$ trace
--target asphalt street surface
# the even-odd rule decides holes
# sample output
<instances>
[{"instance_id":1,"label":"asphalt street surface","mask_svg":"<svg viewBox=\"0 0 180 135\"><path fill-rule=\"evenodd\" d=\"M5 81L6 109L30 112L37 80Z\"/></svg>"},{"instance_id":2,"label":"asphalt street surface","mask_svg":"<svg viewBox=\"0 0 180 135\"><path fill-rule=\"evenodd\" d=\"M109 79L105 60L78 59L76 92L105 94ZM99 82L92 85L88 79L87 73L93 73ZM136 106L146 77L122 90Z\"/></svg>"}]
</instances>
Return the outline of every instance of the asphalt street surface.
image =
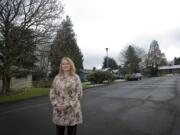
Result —
<instances>
[{"instance_id":1,"label":"asphalt street surface","mask_svg":"<svg viewBox=\"0 0 180 135\"><path fill-rule=\"evenodd\" d=\"M84 91L84 95L81 100L83 115L84 123L78 126L78 135L180 135L180 76L171 76L167 77L161 77L146 79L139 81L122 82L100 87L88 89ZM52 122L52 108L48 97L42 97L38 98L33 98L33 99L0 105L0 135L55 135L55 127Z\"/></svg>"}]
</instances>

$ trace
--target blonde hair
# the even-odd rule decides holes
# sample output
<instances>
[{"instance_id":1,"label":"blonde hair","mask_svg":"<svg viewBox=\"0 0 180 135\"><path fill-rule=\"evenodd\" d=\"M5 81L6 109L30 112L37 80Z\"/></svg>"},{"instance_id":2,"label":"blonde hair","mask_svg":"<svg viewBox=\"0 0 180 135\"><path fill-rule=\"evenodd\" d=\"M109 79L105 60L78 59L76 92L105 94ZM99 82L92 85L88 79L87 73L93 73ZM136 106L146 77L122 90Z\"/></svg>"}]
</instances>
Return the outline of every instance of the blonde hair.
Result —
<instances>
[{"instance_id":1,"label":"blonde hair","mask_svg":"<svg viewBox=\"0 0 180 135\"><path fill-rule=\"evenodd\" d=\"M76 69L73 61L68 57L63 57L61 60L59 72L59 75L62 76L64 75L64 72L62 68L62 61L65 60L70 64L70 75L74 75L76 71Z\"/></svg>"}]
</instances>

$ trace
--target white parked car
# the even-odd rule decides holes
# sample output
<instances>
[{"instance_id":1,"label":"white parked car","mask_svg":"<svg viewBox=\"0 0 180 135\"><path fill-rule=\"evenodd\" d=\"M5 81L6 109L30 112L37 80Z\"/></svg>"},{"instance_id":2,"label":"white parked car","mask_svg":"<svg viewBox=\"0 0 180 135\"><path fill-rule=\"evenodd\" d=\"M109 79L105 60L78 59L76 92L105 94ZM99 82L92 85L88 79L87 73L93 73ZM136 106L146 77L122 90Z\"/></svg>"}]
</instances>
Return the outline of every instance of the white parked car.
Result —
<instances>
[{"instance_id":1,"label":"white parked car","mask_svg":"<svg viewBox=\"0 0 180 135\"><path fill-rule=\"evenodd\" d=\"M141 80L142 78L142 74L140 73L134 73L130 76L130 80Z\"/></svg>"}]
</instances>

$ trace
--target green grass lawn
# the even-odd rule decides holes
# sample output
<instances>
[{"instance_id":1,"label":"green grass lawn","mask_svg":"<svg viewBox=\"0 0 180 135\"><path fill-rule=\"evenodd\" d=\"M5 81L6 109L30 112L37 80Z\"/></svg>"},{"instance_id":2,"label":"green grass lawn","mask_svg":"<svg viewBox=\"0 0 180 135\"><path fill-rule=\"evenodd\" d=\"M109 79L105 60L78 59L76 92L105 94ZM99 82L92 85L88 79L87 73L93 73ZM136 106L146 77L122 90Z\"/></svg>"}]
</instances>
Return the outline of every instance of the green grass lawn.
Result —
<instances>
[{"instance_id":1,"label":"green grass lawn","mask_svg":"<svg viewBox=\"0 0 180 135\"><path fill-rule=\"evenodd\" d=\"M27 90L16 94L8 95L4 95L0 96L0 103L2 103L16 101L30 98L35 97L48 95L49 91L49 88L29 88L31 89L27 89Z\"/></svg>"},{"instance_id":2,"label":"green grass lawn","mask_svg":"<svg viewBox=\"0 0 180 135\"><path fill-rule=\"evenodd\" d=\"M91 84L90 82L83 82L82 85L83 89L89 88Z\"/></svg>"},{"instance_id":3,"label":"green grass lawn","mask_svg":"<svg viewBox=\"0 0 180 135\"><path fill-rule=\"evenodd\" d=\"M30 88L26 90L21 92L16 93L9 95L0 95L0 104L8 102L11 102L21 100L28 99L33 97L44 96L48 96L49 92L49 88ZM92 84L89 82L84 82L82 83L83 89L85 89L98 86L100 85L104 85L102 84Z\"/></svg>"},{"instance_id":4,"label":"green grass lawn","mask_svg":"<svg viewBox=\"0 0 180 135\"><path fill-rule=\"evenodd\" d=\"M47 96L49 93L49 88L30 88L26 90L25 91L10 95L4 95L0 96L0 104L3 103L7 102L11 102L21 100L28 99L34 97L43 96ZM83 89L85 89L89 87L91 87L90 82L84 82L86 83L82 83Z\"/></svg>"}]
</instances>

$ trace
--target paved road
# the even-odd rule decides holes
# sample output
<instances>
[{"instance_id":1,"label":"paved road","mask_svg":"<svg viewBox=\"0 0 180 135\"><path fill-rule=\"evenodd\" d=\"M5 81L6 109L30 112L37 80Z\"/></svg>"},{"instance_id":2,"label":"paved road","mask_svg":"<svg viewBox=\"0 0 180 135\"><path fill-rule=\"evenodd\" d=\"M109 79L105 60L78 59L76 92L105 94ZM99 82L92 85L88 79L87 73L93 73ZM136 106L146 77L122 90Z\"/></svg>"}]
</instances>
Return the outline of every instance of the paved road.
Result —
<instances>
[{"instance_id":1,"label":"paved road","mask_svg":"<svg viewBox=\"0 0 180 135\"><path fill-rule=\"evenodd\" d=\"M180 135L180 76L175 76L173 77L162 77L147 79L141 81L123 82L107 86L96 88L89 89L84 92L84 96L82 100L82 107L84 119L84 124L80 125L78 129L78 135ZM0 105L0 135L55 135L55 128L51 121L51 106L48 97L42 97L33 99L4 105Z\"/></svg>"}]
</instances>

